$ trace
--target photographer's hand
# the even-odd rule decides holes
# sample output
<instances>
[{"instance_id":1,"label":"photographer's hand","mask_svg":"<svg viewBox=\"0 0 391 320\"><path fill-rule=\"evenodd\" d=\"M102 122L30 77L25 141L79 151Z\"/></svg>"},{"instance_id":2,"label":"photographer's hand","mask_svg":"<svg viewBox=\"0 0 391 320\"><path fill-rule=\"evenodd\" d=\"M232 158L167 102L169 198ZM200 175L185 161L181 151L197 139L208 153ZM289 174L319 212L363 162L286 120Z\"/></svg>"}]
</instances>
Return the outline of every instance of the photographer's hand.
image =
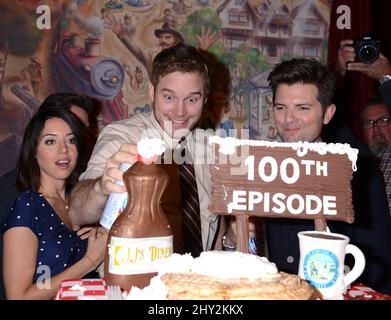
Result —
<instances>
[{"instance_id":1,"label":"photographer's hand","mask_svg":"<svg viewBox=\"0 0 391 320\"><path fill-rule=\"evenodd\" d=\"M357 71L362 73L368 76L369 77L379 81L380 80L385 76L383 75L390 75L391 73L391 66L389 61L384 55L380 53L379 57L374 63L370 64L360 63L356 62L348 64L347 69L349 71Z\"/></svg>"},{"instance_id":2,"label":"photographer's hand","mask_svg":"<svg viewBox=\"0 0 391 320\"><path fill-rule=\"evenodd\" d=\"M347 68L347 64L355 61L355 50L353 46L353 40L347 39L341 41L338 53L336 65L336 71L342 78L345 76Z\"/></svg>"}]
</instances>

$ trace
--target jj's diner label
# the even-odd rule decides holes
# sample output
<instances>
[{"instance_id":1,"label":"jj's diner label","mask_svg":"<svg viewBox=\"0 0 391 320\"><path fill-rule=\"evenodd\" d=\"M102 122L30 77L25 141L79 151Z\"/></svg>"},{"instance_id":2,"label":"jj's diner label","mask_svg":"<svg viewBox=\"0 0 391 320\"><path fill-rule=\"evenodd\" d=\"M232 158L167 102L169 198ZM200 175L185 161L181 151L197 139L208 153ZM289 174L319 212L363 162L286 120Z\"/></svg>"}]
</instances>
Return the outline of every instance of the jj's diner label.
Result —
<instances>
[{"instance_id":1,"label":"jj's diner label","mask_svg":"<svg viewBox=\"0 0 391 320\"><path fill-rule=\"evenodd\" d=\"M170 236L142 238L127 238L111 237L109 247L109 272L113 274L128 275L150 273L157 272L154 264L157 260L169 257L173 251L173 235Z\"/></svg>"},{"instance_id":2,"label":"jj's diner label","mask_svg":"<svg viewBox=\"0 0 391 320\"><path fill-rule=\"evenodd\" d=\"M335 154L327 143L320 152L309 149L300 153L287 144L280 146L277 142L274 146L252 145L247 146L247 149L238 151L239 147L234 147L235 153L222 155L218 143L214 149L214 165L210 166L212 181L212 201L209 206L210 211L220 214L249 215L255 216L310 219L325 218L331 220L342 220L350 223L354 221L354 213L352 203L351 180L355 163L352 159L357 152L346 145L345 149L338 145Z\"/></svg>"}]
</instances>

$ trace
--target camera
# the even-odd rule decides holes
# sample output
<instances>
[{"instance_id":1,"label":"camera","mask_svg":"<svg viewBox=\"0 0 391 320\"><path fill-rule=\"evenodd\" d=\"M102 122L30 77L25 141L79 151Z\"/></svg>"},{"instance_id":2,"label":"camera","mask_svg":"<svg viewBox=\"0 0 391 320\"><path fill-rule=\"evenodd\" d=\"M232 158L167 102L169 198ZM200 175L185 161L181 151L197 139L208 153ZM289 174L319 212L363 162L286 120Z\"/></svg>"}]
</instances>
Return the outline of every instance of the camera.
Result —
<instances>
[{"instance_id":1,"label":"camera","mask_svg":"<svg viewBox=\"0 0 391 320\"><path fill-rule=\"evenodd\" d=\"M362 62L368 64L375 62L379 56L381 49L381 41L374 38L371 33L365 33L358 39L354 40L353 46L355 49L355 57L356 55L355 62Z\"/></svg>"}]
</instances>

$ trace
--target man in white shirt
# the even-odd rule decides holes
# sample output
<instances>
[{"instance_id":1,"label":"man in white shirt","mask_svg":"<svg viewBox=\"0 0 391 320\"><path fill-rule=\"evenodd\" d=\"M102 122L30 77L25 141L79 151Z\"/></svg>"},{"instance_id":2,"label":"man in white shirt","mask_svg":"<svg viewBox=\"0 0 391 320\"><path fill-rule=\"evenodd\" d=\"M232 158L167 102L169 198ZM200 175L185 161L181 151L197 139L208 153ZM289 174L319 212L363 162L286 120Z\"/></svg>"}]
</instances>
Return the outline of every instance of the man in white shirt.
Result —
<instances>
[{"instance_id":1,"label":"man in white shirt","mask_svg":"<svg viewBox=\"0 0 391 320\"><path fill-rule=\"evenodd\" d=\"M205 146L205 139L196 139L193 130L201 116L203 108L209 94L210 82L206 61L201 53L194 47L183 44L178 44L159 53L154 60L152 67L152 75L148 91L149 97L153 103L153 112L146 114L140 114L128 119L112 123L104 128L99 137L89 162L86 172L81 175L79 183L72 192L69 213L72 222L82 225L97 222L100 218L108 196L112 192L125 192L125 188L114 183L117 180L122 180L122 171L118 168L122 162L133 163L137 160L136 143L143 137L152 137L164 140L169 149L176 150L185 146L189 149L194 161L196 156L194 152L198 145ZM202 161L194 163L200 208L201 228L203 250L218 249L221 243L217 238L222 238L218 233L219 217L211 213L207 207L211 199L210 176L208 164Z\"/></svg>"}]
</instances>

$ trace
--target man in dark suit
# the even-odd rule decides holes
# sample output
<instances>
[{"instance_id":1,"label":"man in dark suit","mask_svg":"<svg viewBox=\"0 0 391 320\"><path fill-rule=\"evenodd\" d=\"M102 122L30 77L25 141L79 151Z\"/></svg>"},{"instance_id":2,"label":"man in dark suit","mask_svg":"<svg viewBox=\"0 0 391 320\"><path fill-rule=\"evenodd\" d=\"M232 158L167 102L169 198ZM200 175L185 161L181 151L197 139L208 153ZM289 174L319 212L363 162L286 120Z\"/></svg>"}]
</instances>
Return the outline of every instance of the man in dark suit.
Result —
<instances>
[{"instance_id":1,"label":"man in dark suit","mask_svg":"<svg viewBox=\"0 0 391 320\"><path fill-rule=\"evenodd\" d=\"M279 135L284 142L291 142L302 141L317 142L322 141L321 134L324 125L328 124L333 116L336 108L332 102L335 89L335 79L332 73L325 67L315 60L301 59L292 59L278 64L270 74L268 79L273 90L273 111L276 127ZM372 165L371 159L365 145L360 145L360 150L358 164L358 171L354 173L352 185L355 214L355 222L351 224L329 221L328 225L332 231L344 234L350 237L351 243L355 244L363 251L366 258L366 267L361 277L357 280L381 292L391 293L391 276L389 270L391 270L391 220L388 213L388 206L381 174L377 167ZM297 273L300 256L297 232L314 229L313 221L290 219L267 219L266 226L268 247L270 260L275 263L280 270L291 273Z\"/></svg>"}]
</instances>

